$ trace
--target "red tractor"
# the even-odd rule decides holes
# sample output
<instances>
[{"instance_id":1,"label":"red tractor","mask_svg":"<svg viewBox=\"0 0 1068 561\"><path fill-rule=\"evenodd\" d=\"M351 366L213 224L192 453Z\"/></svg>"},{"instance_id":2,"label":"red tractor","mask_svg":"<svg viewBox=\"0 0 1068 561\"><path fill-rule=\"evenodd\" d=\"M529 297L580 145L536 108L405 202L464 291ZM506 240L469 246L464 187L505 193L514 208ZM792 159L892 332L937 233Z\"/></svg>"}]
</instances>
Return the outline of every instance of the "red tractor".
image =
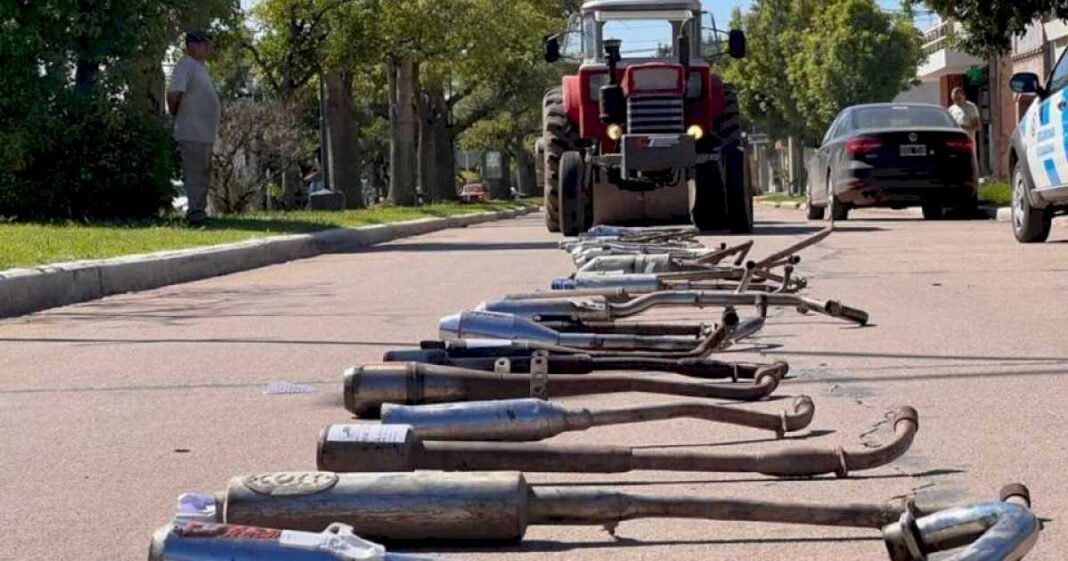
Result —
<instances>
[{"instance_id":1,"label":"red tractor","mask_svg":"<svg viewBox=\"0 0 1068 561\"><path fill-rule=\"evenodd\" d=\"M745 35L737 29L726 34L726 53L713 21L702 36L702 10L700 0L589 0L571 20L568 31L545 40L545 60L552 63L562 59L581 61L576 74L563 77L562 84L546 93L543 108L543 138L535 148L543 163L548 230L574 236L597 224L641 224L690 221L700 229L747 233L752 231L752 203L741 124L735 94L711 69L709 62L727 54L737 59L745 55Z\"/></svg>"}]
</instances>

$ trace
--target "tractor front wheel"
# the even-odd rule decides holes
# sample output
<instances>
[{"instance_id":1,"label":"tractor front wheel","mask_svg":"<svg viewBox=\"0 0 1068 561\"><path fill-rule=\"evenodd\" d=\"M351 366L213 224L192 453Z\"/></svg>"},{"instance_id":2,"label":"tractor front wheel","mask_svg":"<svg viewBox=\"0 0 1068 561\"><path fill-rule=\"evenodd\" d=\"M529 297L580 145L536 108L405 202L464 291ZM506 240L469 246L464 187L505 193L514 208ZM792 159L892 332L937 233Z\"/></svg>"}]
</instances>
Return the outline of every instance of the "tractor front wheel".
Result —
<instances>
[{"instance_id":1,"label":"tractor front wheel","mask_svg":"<svg viewBox=\"0 0 1068 561\"><path fill-rule=\"evenodd\" d=\"M581 153L576 151L563 152L559 165L559 223L561 233L566 236L576 236L588 230L587 215L589 203L585 188L585 163Z\"/></svg>"}]
</instances>

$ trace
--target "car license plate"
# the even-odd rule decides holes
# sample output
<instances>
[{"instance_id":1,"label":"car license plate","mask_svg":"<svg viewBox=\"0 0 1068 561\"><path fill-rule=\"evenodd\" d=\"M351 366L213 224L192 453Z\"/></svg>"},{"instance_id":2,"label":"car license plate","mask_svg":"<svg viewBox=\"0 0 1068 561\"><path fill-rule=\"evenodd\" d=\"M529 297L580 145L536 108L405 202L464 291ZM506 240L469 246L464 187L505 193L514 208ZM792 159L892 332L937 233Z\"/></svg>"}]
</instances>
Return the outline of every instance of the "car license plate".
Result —
<instances>
[{"instance_id":1,"label":"car license plate","mask_svg":"<svg viewBox=\"0 0 1068 561\"><path fill-rule=\"evenodd\" d=\"M927 146L925 145L913 144L915 145L900 145L900 155L904 157L927 156Z\"/></svg>"}]
</instances>

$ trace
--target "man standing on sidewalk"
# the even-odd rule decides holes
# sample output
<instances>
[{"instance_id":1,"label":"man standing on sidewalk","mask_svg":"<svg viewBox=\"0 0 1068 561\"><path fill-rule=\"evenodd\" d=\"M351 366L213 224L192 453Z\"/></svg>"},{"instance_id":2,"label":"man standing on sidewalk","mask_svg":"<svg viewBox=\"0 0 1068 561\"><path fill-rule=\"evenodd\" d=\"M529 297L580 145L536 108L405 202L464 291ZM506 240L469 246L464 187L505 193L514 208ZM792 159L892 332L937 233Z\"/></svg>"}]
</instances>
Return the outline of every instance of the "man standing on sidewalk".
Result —
<instances>
[{"instance_id":1,"label":"man standing on sidewalk","mask_svg":"<svg viewBox=\"0 0 1068 561\"><path fill-rule=\"evenodd\" d=\"M948 109L950 114L961 128L968 132L974 142L975 136L981 126L981 119L979 110L975 103L967 100L964 90L960 87L955 87L951 93L952 103Z\"/></svg>"},{"instance_id":2,"label":"man standing on sidewalk","mask_svg":"<svg viewBox=\"0 0 1068 561\"><path fill-rule=\"evenodd\" d=\"M220 102L205 63L212 50L211 38L205 31L195 30L186 34L186 56L181 59L174 69L167 96L168 107L171 114L175 118L174 135L180 149L184 184L188 201L187 221L192 224L201 224L206 220L207 197L210 189L212 154L218 131L220 118Z\"/></svg>"}]
</instances>

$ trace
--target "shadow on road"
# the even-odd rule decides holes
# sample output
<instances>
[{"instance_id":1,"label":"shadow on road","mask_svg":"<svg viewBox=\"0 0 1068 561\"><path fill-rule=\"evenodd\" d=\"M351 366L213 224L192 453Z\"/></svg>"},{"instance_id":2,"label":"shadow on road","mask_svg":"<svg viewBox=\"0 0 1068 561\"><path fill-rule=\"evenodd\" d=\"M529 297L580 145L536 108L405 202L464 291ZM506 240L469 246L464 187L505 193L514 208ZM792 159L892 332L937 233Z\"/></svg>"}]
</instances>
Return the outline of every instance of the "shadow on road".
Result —
<instances>
[{"instance_id":1,"label":"shadow on road","mask_svg":"<svg viewBox=\"0 0 1068 561\"><path fill-rule=\"evenodd\" d=\"M504 544L488 545L483 542L472 543L470 547L462 546L451 548L447 546L433 548L434 552L454 553L463 552L485 552L540 553L563 552L576 550L630 547L705 545L758 545L808 543L841 543L869 541L874 542L883 542L881 537L872 536L836 537L762 538L744 539L700 540L644 540L612 536L612 541L596 542L565 542L545 540L527 540L515 545ZM415 552L432 551L428 549L412 549L404 548L404 543L394 544L405 551Z\"/></svg>"},{"instance_id":2,"label":"shadow on road","mask_svg":"<svg viewBox=\"0 0 1068 561\"><path fill-rule=\"evenodd\" d=\"M831 474L822 476L808 477L758 477L731 479L685 480L645 480L623 481L555 481L545 482L541 481L531 484L536 487L610 486L614 487L637 486L707 485L714 485L734 483L778 483L833 482L841 482L841 477ZM961 474L967 472L957 469L936 469L914 473L901 473L874 475L865 475L849 474L849 479L854 481L933 477Z\"/></svg>"},{"instance_id":3,"label":"shadow on road","mask_svg":"<svg viewBox=\"0 0 1068 561\"><path fill-rule=\"evenodd\" d=\"M484 251L510 251L533 250L557 250L559 246L556 242L542 242L474 243L427 242L429 243L400 243L374 246L369 248L357 248L351 253L376 253L383 252L388 253L407 252L469 251L473 252Z\"/></svg>"},{"instance_id":4,"label":"shadow on road","mask_svg":"<svg viewBox=\"0 0 1068 561\"><path fill-rule=\"evenodd\" d=\"M761 222L756 225L752 235L761 236L811 235L824 229L826 225L802 225L798 224L776 225L768 226ZM835 224L835 233L860 233L884 231L884 229L879 227L846 225Z\"/></svg>"}]
</instances>

